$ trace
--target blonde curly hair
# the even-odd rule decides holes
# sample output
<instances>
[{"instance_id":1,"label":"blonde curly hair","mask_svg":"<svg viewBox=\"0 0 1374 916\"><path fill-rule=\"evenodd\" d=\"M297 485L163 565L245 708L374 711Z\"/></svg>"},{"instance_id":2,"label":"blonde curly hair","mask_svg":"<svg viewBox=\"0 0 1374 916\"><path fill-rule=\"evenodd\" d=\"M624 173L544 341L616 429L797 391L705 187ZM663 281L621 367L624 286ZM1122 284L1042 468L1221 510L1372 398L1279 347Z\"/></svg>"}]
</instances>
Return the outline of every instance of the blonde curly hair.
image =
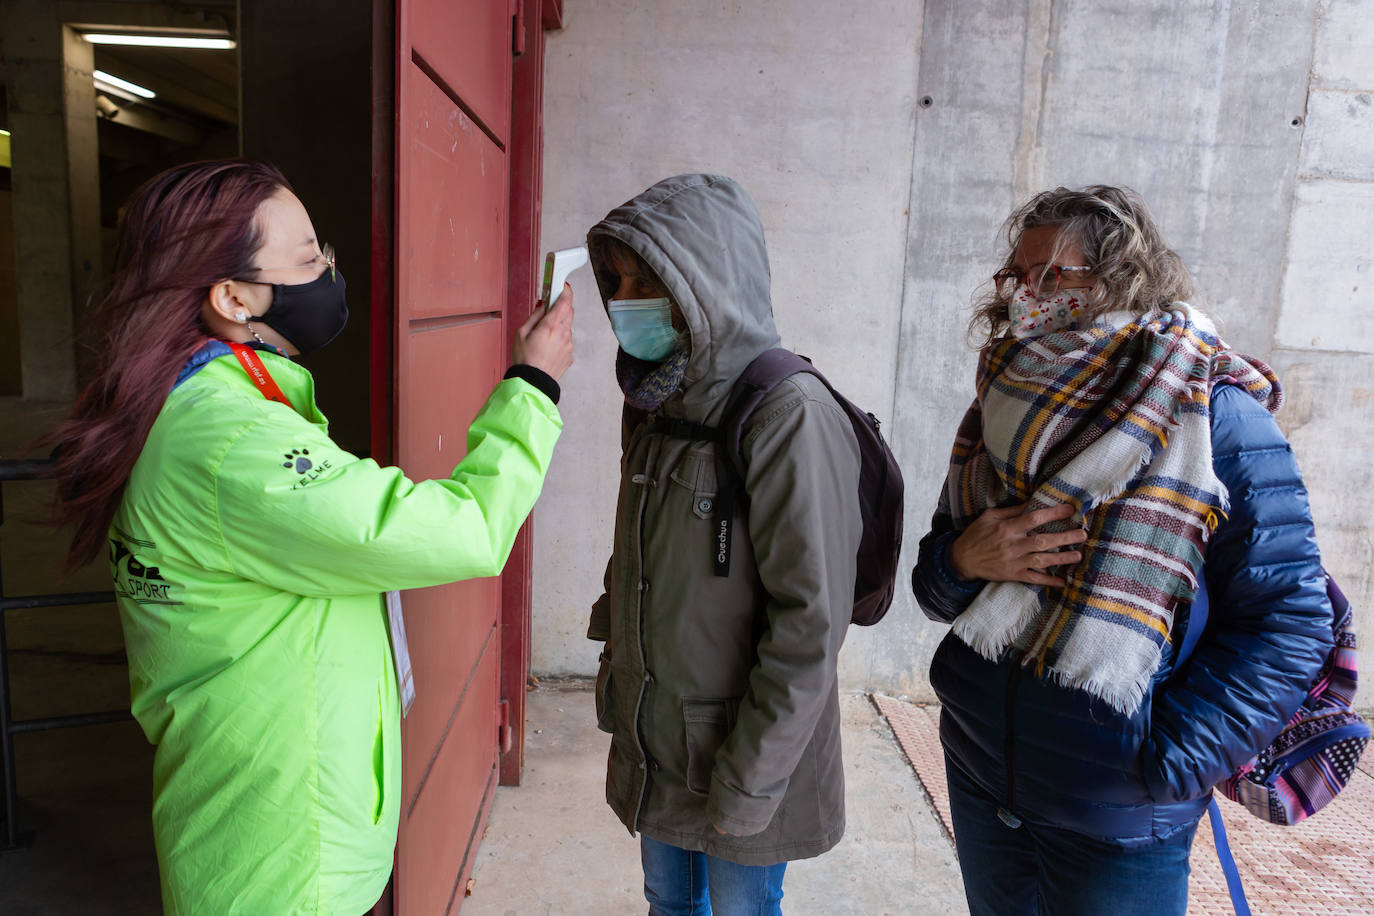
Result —
<instances>
[{"instance_id":1,"label":"blonde curly hair","mask_svg":"<svg viewBox=\"0 0 1374 916\"><path fill-rule=\"evenodd\" d=\"M1078 244L1095 281L1088 291L1088 319L1120 309L1140 315L1194 296L1193 282L1179 255L1168 246L1139 194L1128 188L1094 184L1077 191L1061 187L1038 194L1013 212L1004 225L1008 246L1002 267L1011 267L1023 233L1044 226L1059 226L1054 248L1055 257L1071 243ZM990 280L986 291L974 302L974 314L968 331L981 349L1009 333L1008 297Z\"/></svg>"}]
</instances>

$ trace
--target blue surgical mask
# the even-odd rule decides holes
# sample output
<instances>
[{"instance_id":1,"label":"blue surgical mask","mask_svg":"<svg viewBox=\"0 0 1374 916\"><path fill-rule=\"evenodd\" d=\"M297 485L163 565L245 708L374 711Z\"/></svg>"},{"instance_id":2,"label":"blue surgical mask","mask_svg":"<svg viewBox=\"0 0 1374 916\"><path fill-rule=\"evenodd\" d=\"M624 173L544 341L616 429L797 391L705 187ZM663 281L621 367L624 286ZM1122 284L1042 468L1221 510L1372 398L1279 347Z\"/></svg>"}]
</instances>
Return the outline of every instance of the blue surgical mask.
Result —
<instances>
[{"instance_id":1,"label":"blue surgical mask","mask_svg":"<svg viewBox=\"0 0 1374 916\"><path fill-rule=\"evenodd\" d=\"M622 349L631 356L650 362L660 362L672 354L678 345L679 335L672 325L670 300L666 298L631 300L609 300L608 311L613 331Z\"/></svg>"}]
</instances>

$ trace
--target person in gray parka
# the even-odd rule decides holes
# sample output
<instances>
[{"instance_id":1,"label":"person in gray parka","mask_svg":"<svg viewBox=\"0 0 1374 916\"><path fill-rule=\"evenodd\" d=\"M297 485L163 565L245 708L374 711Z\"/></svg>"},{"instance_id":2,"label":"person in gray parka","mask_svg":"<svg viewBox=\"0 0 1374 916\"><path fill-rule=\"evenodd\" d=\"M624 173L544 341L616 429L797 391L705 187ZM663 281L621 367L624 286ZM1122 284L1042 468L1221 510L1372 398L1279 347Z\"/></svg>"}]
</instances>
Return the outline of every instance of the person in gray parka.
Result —
<instances>
[{"instance_id":1,"label":"person in gray parka","mask_svg":"<svg viewBox=\"0 0 1374 916\"><path fill-rule=\"evenodd\" d=\"M741 446L747 469L733 513L728 575L717 574L719 476L715 443L699 437L679 437L689 424L718 425L734 381L757 355L780 344L771 313L769 265L758 210L737 182L712 174L667 178L611 212L588 232L591 263L619 345L616 370L628 407L622 433L622 472L606 591L593 606L588 637L605 643L596 689L597 724L611 735L606 800L631 833L639 832L650 913L778 913L786 861L823 854L838 842L844 831L844 793L836 662L853 609L857 548L863 526L856 498L861 459L850 421L820 380L803 373L779 383L747 421Z\"/></svg>"}]
</instances>

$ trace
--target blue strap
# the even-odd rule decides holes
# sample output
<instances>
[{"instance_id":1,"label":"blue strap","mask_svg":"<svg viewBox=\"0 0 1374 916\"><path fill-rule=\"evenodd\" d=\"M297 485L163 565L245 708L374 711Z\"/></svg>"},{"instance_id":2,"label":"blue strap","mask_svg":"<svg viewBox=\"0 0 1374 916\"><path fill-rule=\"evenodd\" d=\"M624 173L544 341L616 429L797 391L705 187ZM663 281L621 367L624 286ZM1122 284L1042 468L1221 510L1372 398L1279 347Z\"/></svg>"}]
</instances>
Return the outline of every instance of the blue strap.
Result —
<instances>
[{"instance_id":1,"label":"blue strap","mask_svg":"<svg viewBox=\"0 0 1374 916\"><path fill-rule=\"evenodd\" d=\"M1220 810L1214 797L1209 801L1208 811L1217 855L1225 877L1234 910L1237 916L1251 916L1241 879L1230 848Z\"/></svg>"},{"instance_id":2,"label":"blue strap","mask_svg":"<svg viewBox=\"0 0 1374 916\"><path fill-rule=\"evenodd\" d=\"M1205 582L1199 575L1199 587L1189 611L1186 630L1177 651L1173 665L1173 670L1178 671L1192 654L1203 633L1209 617L1210 603Z\"/></svg>"}]
</instances>

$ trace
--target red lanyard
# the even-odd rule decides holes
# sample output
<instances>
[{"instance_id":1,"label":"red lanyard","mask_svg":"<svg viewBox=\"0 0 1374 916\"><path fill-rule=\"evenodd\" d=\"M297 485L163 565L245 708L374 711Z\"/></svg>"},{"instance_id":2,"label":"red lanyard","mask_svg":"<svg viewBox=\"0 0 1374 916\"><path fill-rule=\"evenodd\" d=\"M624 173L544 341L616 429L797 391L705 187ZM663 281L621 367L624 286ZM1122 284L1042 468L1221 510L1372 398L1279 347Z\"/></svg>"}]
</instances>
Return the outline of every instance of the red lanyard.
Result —
<instances>
[{"instance_id":1,"label":"red lanyard","mask_svg":"<svg viewBox=\"0 0 1374 916\"><path fill-rule=\"evenodd\" d=\"M285 405L294 409L294 407L272 377L255 350L241 343L226 342L238 359L246 373L266 398Z\"/></svg>"}]
</instances>

